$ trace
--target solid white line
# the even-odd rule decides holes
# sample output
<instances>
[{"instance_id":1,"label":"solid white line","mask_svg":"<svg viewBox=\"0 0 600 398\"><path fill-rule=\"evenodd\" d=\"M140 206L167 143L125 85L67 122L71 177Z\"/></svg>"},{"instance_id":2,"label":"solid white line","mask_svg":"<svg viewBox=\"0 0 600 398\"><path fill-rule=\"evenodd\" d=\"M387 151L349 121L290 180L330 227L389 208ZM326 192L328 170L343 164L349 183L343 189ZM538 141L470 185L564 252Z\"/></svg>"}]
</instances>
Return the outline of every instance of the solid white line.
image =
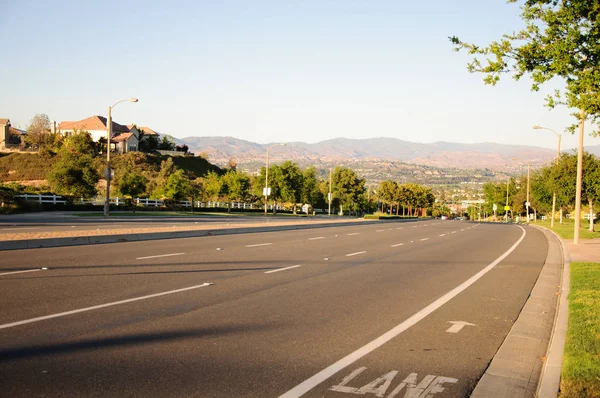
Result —
<instances>
[{"instance_id":1,"label":"solid white line","mask_svg":"<svg viewBox=\"0 0 600 398\"><path fill-rule=\"evenodd\" d=\"M423 238L419 240L424 241L425 241L429 239L430 238Z\"/></svg>"},{"instance_id":2,"label":"solid white line","mask_svg":"<svg viewBox=\"0 0 600 398\"><path fill-rule=\"evenodd\" d=\"M312 238L307 239L309 240L316 240L325 239L325 237L314 237Z\"/></svg>"},{"instance_id":3,"label":"solid white line","mask_svg":"<svg viewBox=\"0 0 600 398\"><path fill-rule=\"evenodd\" d=\"M316 374L293 388L278 398L298 398L335 374L381 346L394 338L445 304L473 284L513 252L526 236L526 230L519 226L522 230L522 234L515 244L493 262L464 282L439 298L384 334Z\"/></svg>"},{"instance_id":4,"label":"solid white line","mask_svg":"<svg viewBox=\"0 0 600 398\"><path fill-rule=\"evenodd\" d=\"M181 292L200 288L212 285L214 283L204 283L204 284L158 293L134 298L98 305L74 310L45 316L38 317L6 324L0 325L0 329L4 329L49 319L57 318L78 313L85 312L108 307L142 300Z\"/></svg>"},{"instance_id":5,"label":"solid white line","mask_svg":"<svg viewBox=\"0 0 600 398\"><path fill-rule=\"evenodd\" d=\"M404 245L404 243L401 243L397 244L391 245L391 247L396 247Z\"/></svg>"},{"instance_id":6,"label":"solid white line","mask_svg":"<svg viewBox=\"0 0 600 398\"><path fill-rule=\"evenodd\" d=\"M0 229L1 230L10 230L16 232L20 231L18 230L24 230L37 229L40 227L13 227L11 228L4 228Z\"/></svg>"},{"instance_id":7,"label":"solid white line","mask_svg":"<svg viewBox=\"0 0 600 398\"><path fill-rule=\"evenodd\" d=\"M348 233L348 236L355 235L361 234L359 233Z\"/></svg>"},{"instance_id":8,"label":"solid white line","mask_svg":"<svg viewBox=\"0 0 600 398\"><path fill-rule=\"evenodd\" d=\"M147 259L164 257L176 256L186 254L184 253L170 253L172 254L156 255L153 256L139 257L135 259L137 260Z\"/></svg>"},{"instance_id":9,"label":"solid white line","mask_svg":"<svg viewBox=\"0 0 600 398\"><path fill-rule=\"evenodd\" d=\"M361 252L349 253L351 254L346 254L346 258L347 257L363 254L367 252L365 251L359 251Z\"/></svg>"},{"instance_id":10,"label":"solid white line","mask_svg":"<svg viewBox=\"0 0 600 398\"><path fill-rule=\"evenodd\" d=\"M43 269L31 269L29 270L15 271L3 273L0 273L0 277L2 275L16 274L20 273L24 273L40 271Z\"/></svg>"},{"instance_id":11,"label":"solid white line","mask_svg":"<svg viewBox=\"0 0 600 398\"><path fill-rule=\"evenodd\" d=\"M272 243L261 243L263 244L258 244L246 245L245 247L249 248L253 247L257 247L264 246L272 245Z\"/></svg>"},{"instance_id":12,"label":"solid white line","mask_svg":"<svg viewBox=\"0 0 600 398\"><path fill-rule=\"evenodd\" d=\"M288 267L277 269L264 272L266 274L273 273L277 272L291 269L301 267L301 265L293 265Z\"/></svg>"}]
</instances>

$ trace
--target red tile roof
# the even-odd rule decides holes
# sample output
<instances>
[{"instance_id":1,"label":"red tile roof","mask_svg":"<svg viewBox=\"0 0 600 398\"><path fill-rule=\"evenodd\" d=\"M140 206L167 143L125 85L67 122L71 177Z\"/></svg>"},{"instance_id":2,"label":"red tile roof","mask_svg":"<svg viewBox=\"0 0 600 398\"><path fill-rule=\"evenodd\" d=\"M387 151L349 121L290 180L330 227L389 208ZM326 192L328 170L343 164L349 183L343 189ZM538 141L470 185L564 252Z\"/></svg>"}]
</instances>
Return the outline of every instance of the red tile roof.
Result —
<instances>
[{"instance_id":1,"label":"red tile roof","mask_svg":"<svg viewBox=\"0 0 600 398\"><path fill-rule=\"evenodd\" d=\"M138 130L143 130L144 134L144 135L149 136L158 135L160 134L153 130L148 127L138 127Z\"/></svg>"},{"instance_id":2,"label":"red tile roof","mask_svg":"<svg viewBox=\"0 0 600 398\"><path fill-rule=\"evenodd\" d=\"M73 122L71 121L64 121L59 124L59 130L84 130L88 131L93 130L106 130L107 126L107 119L102 116L94 116L78 121ZM127 133L130 129L125 126L112 121L112 133Z\"/></svg>"},{"instance_id":3,"label":"red tile roof","mask_svg":"<svg viewBox=\"0 0 600 398\"><path fill-rule=\"evenodd\" d=\"M132 133L123 133L116 136L111 139L111 142L119 142L126 141L134 134Z\"/></svg>"}]
</instances>

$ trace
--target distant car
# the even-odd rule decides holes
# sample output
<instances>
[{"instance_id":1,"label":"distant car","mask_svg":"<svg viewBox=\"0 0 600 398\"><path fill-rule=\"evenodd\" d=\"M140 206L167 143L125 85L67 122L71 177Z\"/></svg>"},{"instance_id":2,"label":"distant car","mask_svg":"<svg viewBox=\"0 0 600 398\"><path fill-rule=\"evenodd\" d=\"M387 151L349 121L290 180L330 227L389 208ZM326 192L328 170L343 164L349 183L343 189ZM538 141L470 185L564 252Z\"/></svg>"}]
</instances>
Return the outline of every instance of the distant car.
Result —
<instances>
[{"instance_id":1,"label":"distant car","mask_svg":"<svg viewBox=\"0 0 600 398\"><path fill-rule=\"evenodd\" d=\"M447 220L448 218L448 217L444 215L442 216L441 217L442 220Z\"/></svg>"}]
</instances>

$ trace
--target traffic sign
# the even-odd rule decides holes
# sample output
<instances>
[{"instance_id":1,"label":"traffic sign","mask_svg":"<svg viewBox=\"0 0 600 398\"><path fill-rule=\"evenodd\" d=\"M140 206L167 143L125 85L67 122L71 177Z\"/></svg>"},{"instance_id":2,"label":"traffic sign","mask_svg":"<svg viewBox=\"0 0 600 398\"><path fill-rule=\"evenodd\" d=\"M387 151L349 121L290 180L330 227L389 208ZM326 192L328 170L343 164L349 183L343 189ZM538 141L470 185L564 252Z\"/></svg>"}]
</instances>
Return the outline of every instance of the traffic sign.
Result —
<instances>
[{"instance_id":1,"label":"traffic sign","mask_svg":"<svg viewBox=\"0 0 600 398\"><path fill-rule=\"evenodd\" d=\"M527 202L525 203L526 207L530 207L530 202Z\"/></svg>"},{"instance_id":2,"label":"traffic sign","mask_svg":"<svg viewBox=\"0 0 600 398\"><path fill-rule=\"evenodd\" d=\"M493 211L496 211L498 206L496 205L498 204L493 204Z\"/></svg>"},{"instance_id":3,"label":"traffic sign","mask_svg":"<svg viewBox=\"0 0 600 398\"><path fill-rule=\"evenodd\" d=\"M510 210L510 206L504 206L504 210Z\"/></svg>"},{"instance_id":4,"label":"traffic sign","mask_svg":"<svg viewBox=\"0 0 600 398\"><path fill-rule=\"evenodd\" d=\"M110 168L106 168L105 170L104 168L104 177L105 179L109 179L109 172L110 174L110 179L113 179L114 177L114 169Z\"/></svg>"}]
</instances>

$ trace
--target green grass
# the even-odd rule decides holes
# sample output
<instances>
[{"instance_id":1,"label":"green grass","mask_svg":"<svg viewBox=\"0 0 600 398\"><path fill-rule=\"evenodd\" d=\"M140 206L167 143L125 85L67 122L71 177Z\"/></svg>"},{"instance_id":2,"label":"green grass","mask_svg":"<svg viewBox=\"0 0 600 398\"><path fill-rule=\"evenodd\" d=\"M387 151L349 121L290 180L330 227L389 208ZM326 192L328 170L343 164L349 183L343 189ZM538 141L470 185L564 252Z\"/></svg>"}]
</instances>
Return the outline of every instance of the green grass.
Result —
<instances>
[{"instance_id":1,"label":"green grass","mask_svg":"<svg viewBox=\"0 0 600 398\"><path fill-rule=\"evenodd\" d=\"M569 318L562 372L560 398L600 397L600 263L570 263L571 282L569 300Z\"/></svg>"},{"instance_id":2,"label":"green grass","mask_svg":"<svg viewBox=\"0 0 600 398\"><path fill-rule=\"evenodd\" d=\"M535 225L547 228L552 230L558 234L561 238L566 239L573 239L574 231L574 222L570 220L564 221L562 225L557 221L555 221L554 228L550 228L550 221L538 221L534 223L532 221L531 225ZM591 232L588 230L589 226L589 221L583 219L581 223L580 234L580 239L589 239L600 238L600 227L596 222L595 226L596 232Z\"/></svg>"}]
</instances>

